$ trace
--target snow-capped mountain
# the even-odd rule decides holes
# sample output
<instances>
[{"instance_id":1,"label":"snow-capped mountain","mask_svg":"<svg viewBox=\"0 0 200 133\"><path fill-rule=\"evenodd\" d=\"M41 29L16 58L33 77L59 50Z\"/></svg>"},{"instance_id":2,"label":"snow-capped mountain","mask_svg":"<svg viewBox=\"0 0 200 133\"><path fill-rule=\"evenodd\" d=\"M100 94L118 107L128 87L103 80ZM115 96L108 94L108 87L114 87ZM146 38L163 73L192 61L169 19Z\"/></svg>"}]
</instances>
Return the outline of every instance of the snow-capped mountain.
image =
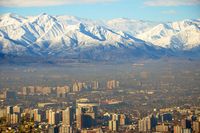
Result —
<instances>
[{"instance_id":1,"label":"snow-capped mountain","mask_svg":"<svg viewBox=\"0 0 200 133\"><path fill-rule=\"evenodd\" d=\"M187 50L192 49L199 46L200 44L200 21L198 20L184 20L184 21L168 23L159 24L156 26L142 33L137 35L137 37L148 42L150 42L156 45L166 48L170 48L176 50Z\"/></svg>"},{"instance_id":2,"label":"snow-capped mountain","mask_svg":"<svg viewBox=\"0 0 200 133\"><path fill-rule=\"evenodd\" d=\"M152 28L158 24L160 23L158 23L149 21L137 20L131 19L119 18L117 19L113 19L106 22L106 25L113 29L123 31L129 33L133 35L138 35L136 34L142 33L147 30Z\"/></svg>"},{"instance_id":3,"label":"snow-capped mountain","mask_svg":"<svg viewBox=\"0 0 200 133\"><path fill-rule=\"evenodd\" d=\"M168 23L164 24L164 23L159 24L154 22L146 21L141 21L125 19L116 19L105 21L101 21L85 19L72 16L52 16L44 13L39 15L23 17L16 14L4 14L0 16L0 53L4 55L29 56L42 56L44 57L49 56L75 58L80 58L80 56L84 58L107 58L105 59L123 57L125 58L143 56L152 57L156 57L169 54L170 49L167 48L190 50L200 45L199 20L189 20L180 22Z\"/></svg>"}]
</instances>

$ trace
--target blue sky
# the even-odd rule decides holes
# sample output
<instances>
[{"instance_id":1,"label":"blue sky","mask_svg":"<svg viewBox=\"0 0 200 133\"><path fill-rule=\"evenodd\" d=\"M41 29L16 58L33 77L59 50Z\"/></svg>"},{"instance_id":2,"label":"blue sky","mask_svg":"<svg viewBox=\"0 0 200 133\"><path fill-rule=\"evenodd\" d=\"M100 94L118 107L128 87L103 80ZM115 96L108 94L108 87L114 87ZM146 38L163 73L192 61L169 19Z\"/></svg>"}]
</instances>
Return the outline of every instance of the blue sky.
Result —
<instances>
[{"instance_id":1,"label":"blue sky","mask_svg":"<svg viewBox=\"0 0 200 133\"><path fill-rule=\"evenodd\" d=\"M173 21L187 19L193 19L200 18L200 0L143 0L0 0L0 12L1 14L10 12L22 15L37 15L45 12L51 15L71 15L80 17L84 18L95 19L101 19L124 18L129 18L146 20L157 21Z\"/></svg>"}]
</instances>

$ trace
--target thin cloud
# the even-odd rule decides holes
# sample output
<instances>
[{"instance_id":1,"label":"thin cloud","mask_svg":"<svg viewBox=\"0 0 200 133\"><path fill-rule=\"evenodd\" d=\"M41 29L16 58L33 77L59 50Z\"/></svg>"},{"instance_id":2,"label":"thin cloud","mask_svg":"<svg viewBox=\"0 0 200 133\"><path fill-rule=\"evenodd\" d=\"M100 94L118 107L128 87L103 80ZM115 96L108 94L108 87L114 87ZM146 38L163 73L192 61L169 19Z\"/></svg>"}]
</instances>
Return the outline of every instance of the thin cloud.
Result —
<instances>
[{"instance_id":1,"label":"thin cloud","mask_svg":"<svg viewBox=\"0 0 200 133\"><path fill-rule=\"evenodd\" d=\"M167 10L160 12L163 14L171 14L172 15L178 13L174 10Z\"/></svg>"},{"instance_id":2,"label":"thin cloud","mask_svg":"<svg viewBox=\"0 0 200 133\"><path fill-rule=\"evenodd\" d=\"M146 0L144 3L144 5L149 6L185 6L198 5L200 4L200 0Z\"/></svg>"},{"instance_id":3,"label":"thin cloud","mask_svg":"<svg viewBox=\"0 0 200 133\"><path fill-rule=\"evenodd\" d=\"M62 5L73 4L79 4L96 3L101 3L114 2L119 0L0 0L0 6L9 7L35 7L52 6Z\"/></svg>"}]
</instances>

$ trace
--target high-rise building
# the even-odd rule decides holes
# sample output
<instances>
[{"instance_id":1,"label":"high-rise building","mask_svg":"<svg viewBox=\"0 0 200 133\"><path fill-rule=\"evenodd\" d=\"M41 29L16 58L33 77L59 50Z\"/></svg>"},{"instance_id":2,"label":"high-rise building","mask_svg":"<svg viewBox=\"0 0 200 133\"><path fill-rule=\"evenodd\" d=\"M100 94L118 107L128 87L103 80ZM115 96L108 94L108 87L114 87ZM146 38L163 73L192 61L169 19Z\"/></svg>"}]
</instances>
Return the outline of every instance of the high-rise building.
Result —
<instances>
[{"instance_id":1,"label":"high-rise building","mask_svg":"<svg viewBox=\"0 0 200 133\"><path fill-rule=\"evenodd\" d=\"M6 117L7 112L6 109L7 108L0 108L0 118L5 117Z\"/></svg>"},{"instance_id":2,"label":"high-rise building","mask_svg":"<svg viewBox=\"0 0 200 133\"><path fill-rule=\"evenodd\" d=\"M96 125L96 121L95 120L97 112L97 107L98 105L94 103L77 103L76 112L76 125L78 129L86 128L90 128Z\"/></svg>"},{"instance_id":3,"label":"high-rise building","mask_svg":"<svg viewBox=\"0 0 200 133\"><path fill-rule=\"evenodd\" d=\"M81 133L103 133L103 132L101 128L95 128L93 129L85 129L81 130Z\"/></svg>"},{"instance_id":4,"label":"high-rise building","mask_svg":"<svg viewBox=\"0 0 200 133\"><path fill-rule=\"evenodd\" d=\"M52 90L52 88L48 87L36 86L34 89L35 93L46 95L50 94Z\"/></svg>"},{"instance_id":5,"label":"high-rise building","mask_svg":"<svg viewBox=\"0 0 200 133\"><path fill-rule=\"evenodd\" d=\"M76 110L76 127L79 129L83 128L82 127L82 109L79 107L77 107Z\"/></svg>"},{"instance_id":6,"label":"high-rise building","mask_svg":"<svg viewBox=\"0 0 200 133\"><path fill-rule=\"evenodd\" d=\"M51 124L49 125L55 124L55 111L51 110L49 110L48 113L48 124Z\"/></svg>"},{"instance_id":7,"label":"high-rise building","mask_svg":"<svg viewBox=\"0 0 200 133\"><path fill-rule=\"evenodd\" d=\"M155 129L157 124L158 120L155 115L152 115L150 119L151 121L151 130Z\"/></svg>"},{"instance_id":8,"label":"high-rise building","mask_svg":"<svg viewBox=\"0 0 200 133\"><path fill-rule=\"evenodd\" d=\"M59 127L59 133L73 133L73 129L72 126L67 125L63 125Z\"/></svg>"},{"instance_id":9,"label":"high-rise building","mask_svg":"<svg viewBox=\"0 0 200 133\"><path fill-rule=\"evenodd\" d=\"M111 114L112 121L113 120L119 121L119 115L114 113L115 114Z\"/></svg>"},{"instance_id":10,"label":"high-rise building","mask_svg":"<svg viewBox=\"0 0 200 133\"><path fill-rule=\"evenodd\" d=\"M192 133L191 129L187 128L188 129L182 129L182 133Z\"/></svg>"},{"instance_id":11,"label":"high-rise building","mask_svg":"<svg viewBox=\"0 0 200 133\"><path fill-rule=\"evenodd\" d=\"M66 109L62 111L62 125L65 125L72 126L73 118L72 107L67 107Z\"/></svg>"},{"instance_id":12,"label":"high-rise building","mask_svg":"<svg viewBox=\"0 0 200 133\"><path fill-rule=\"evenodd\" d=\"M6 121L7 123L11 123L11 116L13 113L13 106L7 106L6 109Z\"/></svg>"},{"instance_id":13,"label":"high-rise building","mask_svg":"<svg viewBox=\"0 0 200 133\"><path fill-rule=\"evenodd\" d=\"M12 106L7 106L6 109L6 122L11 124L15 124L19 122L20 116L20 111L17 110L15 106L15 108Z\"/></svg>"},{"instance_id":14,"label":"high-rise building","mask_svg":"<svg viewBox=\"0 0 200 133\"><path fill-rule=\"evenodd\" d=\"M81 91L86 88L87 88L86 85L86 83L82 82L76 82L74 83L72 88L73 92L77 92Z\"/></svg>"},{"instance_id":15,"label":"high-rise building","mask_svg":"<svg viewBox=\"0 0 200 133\"><path fill-rule=\"evenodd\" d=\"M59 123L61 119L60 114L60 113L58 110L57 112L50 109L48 112L48 124L52 125L57 124Z\"/></svg>"},{"instance_id":16,"label":"high-rise building","mask_svg":"<svg viewBox=\"0 0 200 133\"><path fill-rule=\"evenodd\" d=\"M34 95L36 92L36 88L33 86L29 86L28 88L30 92L31 95Z\"/></svg>"},{"instance_id":17,"label":"high-rise building","mask_svg":"<svg viewBox=\"0 0 200 133\"><path fill-rule=\"evenodd\" d=\"M45 112L43 111L38 109L34 109L33 111L33 115L34 121L39 122L41 122L45 120Z\"/></svg>"},{"instance_id":18,"label":"high-rise building","mask_svg":"<svg viewBox=\"0 0 200 133\"><path fill-rule=\"evenodd\" d=\"M174 126L173 130L174 128L174 133L182 133L182 127L178 125Z\"/></svg>"},{"instance_id":19,"label":"high-rise building","mask_svg":"<svg viewBox=\"0 0 200 133\"><path fill-rule=\"evenodd\" d=\"M48 128L48 133L59 133L59 127L55 125L51 126Z\"/></svg>"},{"instance_id":20,"label":"high-rise building","mask_svg":"<svg viewBox=\"0 0 200 133\"><path fill-rule=\"evenodd\" d=\"M169 127L167 125L161 124L163 125L157 125L156 128L156 132L169 132Z\"/></svg>"},{"instance_id":21,"label":"high-rise building","mask_svg":"<svg viewBox=\"0 0 200 133\"><path fill-rule=\"evenodd\" d=\"M38 122L42 121L41 120L40 121L38 117L39 111L38 109L34 109L33 112L33 120Z\"/></svg>"},{"instance_id":22,"label":"high-rise building","mask_svg":"<svg viewBox=\"0 0 200 133\"><path fill-rule=\"evenodd\" d=\"M12 113L14 114L10 114L10 122L11 124L15 124L19 123L19 114L18 114Z\"/></svg>"},{"instance_id":23,"label":"high-rise building","mask_svg":"<svg viewBox=\"0 0 200 133\"><path fill-rule=\"evenodd\" d=\"M22 111L21 107L19 106L14 106L13 108L13 112L16 113L21 113Z\"/></svg>"},{"instance_id":24,"label":"high-rise building","mask_svg":"<svg viewBox=\"0 0 200 133\"><path fill-rule=\"evenodd\" d=\"M92 81L91 87L93 90L97 90L99 87L99 82L97 81Z\"/></svg>"},{"instance_id":25,"label":"high-rise building","mask_svg":"<svg viewBox=\"0 0 200 133\"><path fill-rule=\"evenodd\" d=\"M34 95L36 90L34 86L27 86L29 87L25 87L21 88L22 94L25 95Z\"/></svg>"},{"instance_id":26,"label":"high-rise building","mask_svg":"<svg viewBox=\"0 0 200 133\"><path fill-rule=\"evenodd\" d=\"M200 133L200 122L198 121L194 121L192 125L193 125L192 128L194 133Z\"/></svg>"},{"instance_id":27,"label":"high-rise building","mask_svg":"<svg viewBox=\"0 0 200 133\"><path fill-rule=\"evenodd\" d=\"M107 88L110 89L118 88L119 86L119 81L114 80L111 80L107 81Z\"/></svg>"},{"instance_id":28,"label":"high-rise building","mask_svg":"<svg viewBox=\"0 0 200 133\"><path fill-rule=\"evenodd\" d=\"M150 117L146 117L144 118L140 120L139 120L138 124L139 132L147 132L151 131L151 121Z\"/></svg>"},{"instance_id":29,"label":"high-rise building","mask_svg":"<svg viewBox=\"0 0 200 133\"><path fill-rule=\"evenodd\" d=\"M126 116L124 114L120 114L119 118L120 116L119 122L121 126L125 125L126 123Z\"/></svg>"},{"instance_id":30,"label":"high-rise building","mask_svg":"<svg viewBox=\"0 0 200 133\"><path fill-rule=\"evenodd\" d=\"M110 131L111 130L112 132L113 128L113 123L112 122L114 121L110 120L108 123L108 127Z\"/></svg>"},{"instance_id":31,"label":"high-rise building","mask_svg":"<svg viewBox=\"0 0 200 133\"><path fill-rule=\"evenodd\" d=\"M119 125L119 124L118 120L110 120L109 123L109 130L114 131L118 131Z\"/></svg>"},{"instance_id":32,"label":"high-rise building","mask_svg":"<svg viewBox=\"0 0 200 133\"><path fill-rule=\"evenodd\" d=\"M13 114L13 106L7 106L6 109L6 113L9 114Z\"/></svg>"},{"instance_id":33,"label":"high-rise building","mask_svg":"<svg viewBox=\"0 0 200 133\"><path fill-rule=\"evenodd\" d=\"M44 87L41 89L35 88L38 90L36 91L42 92L40 93L46 95L51 93L52 89L49 87Z\"/></svg>"},{"instance_id":34,"label":"high-rise building","mask_svg":"<svg viewBox=\"0 0 200 133\"><path fill-rule=\"evenodd\" d=\"M70 89L69 86L64 86L62 87L58 87L56 88L57 96L58 97L60 97L65 98L67 93L71 90Z\"/></svg>"},{"instance_id":35,"label":"high-rise building","mask_svg":"<svg viewBox=\"0 0 200 133\"><path fill-rule=\"evenodd\" d=\"M11 100L9 99L15 100L17 96L16 92L14 91L8 91L10 90L4 92L4 98L5 96L6 100Z\"/></svg>"},{"instance_id":36,"label":"high-rise building","mask_svg":"<svg viewBox=\"0 0 200 133\"><path fill-rule=\"evenodd\" d=\"M27 87L23 87L22 89L21 87L22 95L28 95L30 93Z\"/></svg>"},{"instance_id":37,"label":"high-rise building","mask_svg":"<svg viewBox=\"0 0 200 133\"><path fill-rule=\"evenodd\" d=\"M181 123L182 128L191 128L191 121L187 119L183 119L182 118Z\"/></svg>"}]
</instances>

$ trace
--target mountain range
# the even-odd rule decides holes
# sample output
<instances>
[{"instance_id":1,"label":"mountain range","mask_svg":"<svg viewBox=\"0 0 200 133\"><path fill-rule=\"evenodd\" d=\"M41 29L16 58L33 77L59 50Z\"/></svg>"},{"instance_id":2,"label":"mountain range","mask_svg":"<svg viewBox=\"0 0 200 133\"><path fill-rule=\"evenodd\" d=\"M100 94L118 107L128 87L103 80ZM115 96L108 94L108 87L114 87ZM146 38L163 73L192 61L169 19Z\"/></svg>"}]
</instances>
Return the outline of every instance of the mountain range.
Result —
<instances>
[{"instance_id":1,"label":"mountain range","mask_svg":"<svg viewBox=\"0 0 200 133\"><path fill-rule=\"evenodd\" d=\"M70 16L53 16L45 13L35 16L22 16L15 14L9 13L0 15L0 56L35 57L41 57L66 58L75 59L79 58L101 60L117 59L121 58L126 59L145 57L146 58L158 58L168 56L200 57L200 19L191 19L175 22L157 22L120 18L109 20L92 20Z\"/></svg>"}]
</instances>

